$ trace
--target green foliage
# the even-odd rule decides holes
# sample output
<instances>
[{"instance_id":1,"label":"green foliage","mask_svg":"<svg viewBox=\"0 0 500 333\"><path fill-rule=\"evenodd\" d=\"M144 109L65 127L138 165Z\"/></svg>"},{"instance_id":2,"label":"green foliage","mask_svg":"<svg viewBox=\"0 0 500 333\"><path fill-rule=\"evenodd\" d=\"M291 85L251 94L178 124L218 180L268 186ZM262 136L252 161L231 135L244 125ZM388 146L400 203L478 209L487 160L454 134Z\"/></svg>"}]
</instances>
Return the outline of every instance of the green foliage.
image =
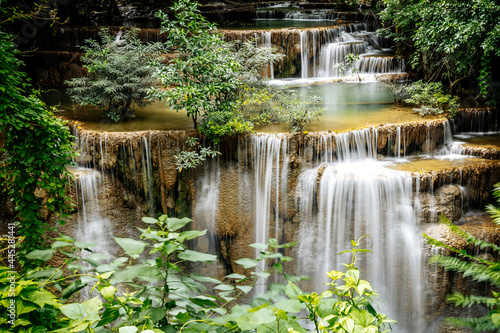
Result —
<instances>
[{"instance_id":1,"label":"green foliage","mask_svg":"<svg viewBox=\"0 0 500 333\"><path fill-rule=\"evenodd\" d=\"M264 47L257 47L257 40L252 40L235 44L225 42L221 34L216 31L216 26L205 19L199 12L197 3L187 0L180 0L171 8L175 13L175 19L169 19L165 13L159 12L158 16L162 19L162 32L168 33L170 38L166 46L178 53L169 66L160 66L157 76L161 81L163 89L155 88L150 89L151 96L165 101L176 111L185 110L193 120L194 126L212 142L218 143L223 136L252 130L254 123L264 121L266 117L277 121L290 123L293 130L300 130L307 124L317 119L319 113L314 105L316 100L307 101L303 106L291 92L280 97L273 88L264 83L261 74L266 67L282 59L282 55L276 53L275 49ZM283 104L281 110L275 109L272 115L260 115L262 103L253 103L263 95L273 95L268 99L277 100ZM256 110L248 112L252 106L256 106Z\"/></svg>"},{"instance_id":2,"label":"green foliage","mask_svg":"<svg viewBox=\"0 0 500 333\"><path fill-rule=\"evenodd\" d=\"M422 0L418 1L402 0L383 0L384 9L380 14L382 19L388 27L380 31L397 42L401 52L412 54L410 64L415 68L422 68L432 75L433 80L449 81L450 89L462 82L468 80L478 83L480 88L480 94L486 97L490 84L491 66L499 61L500 53L500 29L497 21L500 16L500 5L497 1L483 0L462 1L442 0Z\"/></svg>"},{"instance_id":3,"label":"green foliage","mask_svg":"<svg viewBox=\"0 0 500 333\"><path fill-rule=\"evenodd\" d=\"M448 94L444 94L442 84L439 82L424 83L420 80L409 85L399 86L395 86L395 90L393 90L395 97L405 96L404 102L418 107L412 109L417 112L422 116L442 114L447 111L452 116L454 116L458 110L459 106L458 97L454 97Z\"/></svg>"},{"instance_id":4,"label":"green foliage","mask_svg":"<svg viewBox=\"0 0 500 333\"><path fill-rule=\"evenodd\" d=\"M160 11L157 15L162 20L161 33L168 33L169 37L166 47L173 48L178 54L168 66L161 66L156 75L160 80L165 89L152 88L149 95L167 102L176 111L185 110L188 116L192 118L195 127L212 141L217 143L221 136L250 130L253 126L241 118L236 109L238 94L238 88L241 83L237 76L241 66L235 59L229 44L223 41L222 35L216 31L215 25L207 21L199 12L197 3L184 0L180 0L173 5L172 9L175 13L175 19L170 20L166 14Z\"/></svg>"},{"instance_id":5,"label":"green foliage","mask_svg":"<svg viewBox=\"0 0 500 333\"><path fill-rule=\"evenodd\" d=\"M81 48L86 52L81 61L85 63L84 67L88 70L88 76L73 79L65 82L70 86L67 91L73 101L82 105L88 104L97 106L104 110L104 116L116 122L133 116L133 106L144 107L153 101L147 97L147 91L155 82L153 76L154 64L159 58L163 45L159 43L150 44L143 44L136 36L139 29L133 29L123 32L119 32L117 36L113 36L106 27L99 32L101 43L90 39L86 41L88 45Z\"/></svg>"},{"instance_id":6,"label":"green foliage","mask_svg":"<svg viewBox=\"0 0 500 333\"><path fill-rule=\"evenodd\" d=\"M41 210L59 215L61 222L65 211L71 208L71 203L66 194L67 178L71 177L66 168L74 155L71 135L63 120L58 119L40 99L37 92L32 90L24 73L20 71L21 62L16 58L18 52L11 40L11 36L0 30L0 137L4 136L3 146L0 145L0 153L5 153L6 159L0 162L0 182L15 205L20 223L17 227L16 235L26 238L23 244L25 250L34 248L42 241L47 224L42 221ZM23 251L18 251L19 255L23 255Z\"/></svg>"},{"instance_id":7,"label":"green foliage","mask_svg":"<svg viewBox=\"0 0 500 333\"><path fill-rule=\"evenodd\" d=\"M320 294L303 292L296 283L304 278L286 274L283 265L293 259L283 253L296 243L278 244L277 239L270 239L267 244L256 243L249 245L261 252L256 259L243 258L235 261L249 271L244 274L233 273L219 279L188 272L195 265L206 265L215 262L217 256L188 249L187 244L206 234L206 231L191 230L187 228L191 220L186 218L172 218L162 215L157 219L148 217L143 218L146 228L139 228L141 239L121 238L114 239L123 251L124 257L113 258L90 251L94 244L78 242L67 236L56 238L51 249L30 252L29 256L34 260L48 261L57 253L59 258L66 257L64 271L72 274L64 277L62 269L49 267L16 275L15 296L10 295L9 270L4 267L0 268L0 291L3 297L0 303L0 313L6 319L12 298L16 303L16 326L11 326L7 320L0 321L0 329L12 332L35 332L45 330L56 332L177 332L240 332L255 331L264 333L307 332L308 323L313 322L316 332L377 332L394 322L375 311L371 304L376 295L367 281L360 279L360 273L355 266L358 253L370 251L358 248L358 242L353 242L352 259L345 272L332 271L327 275L331 278L330 289ZM282 274L288 285L270 284L266 294L248 298L254 286L270 276L273 271ZM77 302L68 302L69 298L84 287L93 290L95 297ZM57 290L61 297L53 296ZM269 267L269 271L260 268ZM341 280L345 283L337 284Z\"/></svg>"},{"instance_id":8,"label":"green foliage","mask_svg":"<svg viewBox=\"0 0 500 333\"><path fill-rule=\"evenodd\" d=\"M492 285L491 296L462 295L459 291L447 296L447 300L458 307L469 307L476 304L483 305L490 309L489 314L478 318L448 318L448 321L455 326L470 328L477 332L498 331L500 328L500 292L496 291L500 286L500 262L489 260L482 258L477 255L471 255L465 250L455 248L424 234L427 239L429 244L446 249L457 256L436 255L432 257L432 261L449 270L462 273L464 278L468 277L476 281L486 282ZM442 215L441 222L448 226L451 231L466 240L467 244L473 245L477 248L481 249L485 249L497 256L500 254L500 247L495 244L486 242L473 236L459 228ZM500 209L490 204L487 209L493 215L495 224L500 224L499 215ZM500 184L496 184L494 191L494 195L500 204Z\"/></svg>"},{"instance_id":9,"label":"green foliage","mask_svg":"<svg viewBox=\"0 0 500 333\"><path fill-rule=\"evenodd\" d=\"M320 100L318 96L313 96L304 101L299 98L296 92L285 87L276 87L270 86L263 88L256 86L246 86L242 91L241 105L240 108L244 116L250 119L253 123L260 124L266 123L287 124L292 132L302 132L305 126L317 120L320 115L324 113L325 109L318 106Z\"/></svg>"},{"instance_id":10,"label":"green foliage","mask_svg":"<svg viewBox=\"0 0 500 333\"><path fill-rule=\"evenodd\" d=\"M193 150L182 150L179 154L175 155L177 169L180 173L184 169L191 169L196 167L201 164L205 161L207 157L213 158L221 154L219 151L215 151L210 148L212 147L204 147L200 146L197 138L187 137L186 144Z\"/></svg>"}]
</instances>

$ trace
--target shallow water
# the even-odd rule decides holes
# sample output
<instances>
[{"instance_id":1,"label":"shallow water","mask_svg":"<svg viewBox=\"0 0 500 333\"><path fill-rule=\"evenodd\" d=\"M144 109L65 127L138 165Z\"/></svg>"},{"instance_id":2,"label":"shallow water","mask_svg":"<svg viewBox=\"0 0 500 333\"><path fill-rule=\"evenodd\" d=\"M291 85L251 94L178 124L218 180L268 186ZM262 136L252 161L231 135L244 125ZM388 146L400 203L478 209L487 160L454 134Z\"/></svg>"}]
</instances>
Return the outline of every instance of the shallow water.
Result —
<instances>
[{"instance_id":1,"label":"shallow water","mask_svg":"<svg viewBox=\"0 0 500 333\"><path fill-rule=\"evenodd\" d=\"M300 97L306 99L311 96L321 96L321 106L326 108L325 113L316 121L303 129L307 131L342 131L387 123L399 123L411 121L420 121L424 119L415 113L409 108L397 107L392 101L392 96L385 84L374 82L327 82L323 81L315 82L311 80L288 80L277 82L286 83L294 88ZM174 112L163 102L158 101L144 108L136 108L135 112L136 118L116 123L102 117L102 111L90 106L74 106L63 90L50 90L43 95L44 100L50 105L56 105L60 103L60 109L65 109L57 114L69 119L83 122L85 128L101 131L130 131L153 130L184 130L193 128L192 120L188 118L185 112ZM261 132L285 132L289 130L286 126L278 125L257 126L255 130Z\"/></svg>"},{"instance_id":2,"label":"shallow water","mask_svg":"<svg viewBox=\"0 0 500 333\"><path fill-rule=\"evenodd\" d=\"M463 156L463 158L455 158L451 155L449 159L443 158L433 158L426 156L420 157L414 157L403 162L394 164L389 166L389 168L402 171L415 172L420 172L440 170L458 167L479 165L480 164L496 162L491 160L478 158L469 157Z\"/></svg>"}]
</instances>

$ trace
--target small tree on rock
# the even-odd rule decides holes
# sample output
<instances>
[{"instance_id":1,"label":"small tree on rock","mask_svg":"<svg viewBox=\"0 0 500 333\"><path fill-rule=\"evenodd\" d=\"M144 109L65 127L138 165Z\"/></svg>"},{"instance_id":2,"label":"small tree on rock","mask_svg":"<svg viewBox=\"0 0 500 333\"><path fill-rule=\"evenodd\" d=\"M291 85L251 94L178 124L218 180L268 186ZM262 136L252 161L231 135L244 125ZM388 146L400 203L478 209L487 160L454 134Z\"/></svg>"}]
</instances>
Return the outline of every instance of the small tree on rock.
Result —
<instances>
[{"instance_id":1,"label":"small tree on rock","mask_svg":"<svg viewBox=\"0 0 500 333\"><path fill-rule=\"evenodd\" d=\"M130 117L134 117L133 106L144 107L153 101L147 97L147 91L155 82L152 76L154 64L159 58L163 45L159 43L153 43L145 44L137 38L138 29L134 29L123 32L121 31L115 36L110 33L105 27L100 32L101 43L90 39L86 41L89 45L81 47L87 52L81 60L85 63L84 67L88 70L88 77L76 78L65 82L70 86L68 93L74 102L84 105L91 104L104 110L104 116L114 121L123 120Z\"/></svg>"}]
</instances>

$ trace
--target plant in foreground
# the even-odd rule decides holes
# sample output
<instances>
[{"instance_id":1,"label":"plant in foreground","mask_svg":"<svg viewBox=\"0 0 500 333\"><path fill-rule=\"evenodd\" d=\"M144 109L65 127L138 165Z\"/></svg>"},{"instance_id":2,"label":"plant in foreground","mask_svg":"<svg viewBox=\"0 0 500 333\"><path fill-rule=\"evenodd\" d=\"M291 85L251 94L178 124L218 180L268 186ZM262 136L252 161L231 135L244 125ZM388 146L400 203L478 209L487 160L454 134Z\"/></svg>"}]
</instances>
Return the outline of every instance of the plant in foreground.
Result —
<instances>
[{"instance_id":1,"label":"plant in foreground","mask_svg":"<svg viewBox=\"0 0 500 333\"><path fill-rule=\"evenodd\" d=\"M45 261L50 260L56 252L67 257L65 264L58 268L48 267L17 274L4 267L0 268L1 318L8 318L12 299L15 303L13 319L0 321L0 330L15 332L91 332L148 333L177 332L246 332L251 331L275 333L297 332L306 333L311 322L315 332L379 332L394 322L375 311L371 304L376 295L367 281L360 279L359 271L355 266L358 253L369 251L358 248L358 242L353 242L352 259L345 272L332 271L327 274L332 280L327 291L320 294L303 292L295 283L303 278L285 274L283 264L293 259L282 254L285 249L295 244L280 244L273 238L266 244L250 244L261 251L256 259L243 258L235 261L250 271L245 274L232 273L220 279L188 272L193 266L215 262L217 256L194 251L187 247L188 242L205 235L206 231L185 230L191 219L168 218L164 215L157 218L142 218L148 228L140 229L141 235L139 240L128 238L114 238L126 255L117 259L89 251L94 244L78 242L67 236L59 237L49 249L32 251L29 258ZM248 297L255 284L270 277L272 271L280 273L289 284L269 284L270 291L253 299ZM86 286L94 293L81 303L67 301L69 297ZM15 277L15 288L11 288L10 273ZM81 258L79 251L91 253ZM268 266L271 270L259 270Z\"/></svg>"}]
</instances>

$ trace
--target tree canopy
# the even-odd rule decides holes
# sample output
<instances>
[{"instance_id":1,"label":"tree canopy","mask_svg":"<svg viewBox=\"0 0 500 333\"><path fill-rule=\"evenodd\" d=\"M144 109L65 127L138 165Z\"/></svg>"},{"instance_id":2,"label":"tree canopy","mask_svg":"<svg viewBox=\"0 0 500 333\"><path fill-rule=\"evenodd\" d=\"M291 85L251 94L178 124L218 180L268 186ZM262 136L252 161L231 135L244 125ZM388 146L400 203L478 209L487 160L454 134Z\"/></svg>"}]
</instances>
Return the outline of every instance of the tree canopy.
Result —
<instances>
[{"instance_id":1,"label":"tree canopy","mask_svg":"<svg viewBox=\"0 0 500 333\"><path fill-rule=\"evenodd\" d=\"M463 93L472 93L477 97L481 96L491 98L494 92L493 73L499 70L498 65L500 58L500 5L498 0L493 1L487 0L455 1L445 0L382 0L384 8L380 14L387 27L381 31L398 42L398 50L401 55L410 54L410 63L414 69L422 70L426 81L442 81L448 84L451 91Z\"/></svg>"}]
</instances>

